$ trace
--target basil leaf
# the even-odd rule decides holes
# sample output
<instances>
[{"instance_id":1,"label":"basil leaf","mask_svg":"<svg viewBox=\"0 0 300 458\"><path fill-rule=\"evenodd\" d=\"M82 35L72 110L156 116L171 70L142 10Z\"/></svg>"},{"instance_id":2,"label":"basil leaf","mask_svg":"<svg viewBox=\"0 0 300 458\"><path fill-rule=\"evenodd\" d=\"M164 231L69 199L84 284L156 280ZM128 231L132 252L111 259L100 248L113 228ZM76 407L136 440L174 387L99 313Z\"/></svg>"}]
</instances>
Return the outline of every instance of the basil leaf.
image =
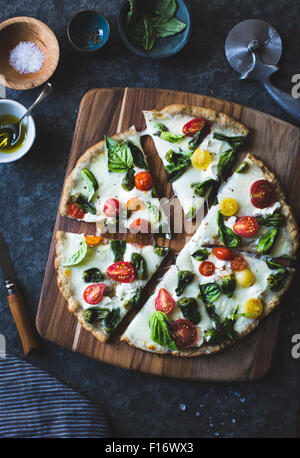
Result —
<instances>
[{"instance_id":1,"label":"basil leaf","mask_svg":"<svg viewBox=\"0 0 300 458\"><path fill-rule=\"evenodd\" d=\"M138 0L128 0L129 4L129 10L127 14L125 26L125 30L128 31L129 27L130 27L134 24L135 24L137 17L138 14L137 7Z\"/></svg>"},{"instance_id":2,"label":"basil leaf","mask_svg":"<svg viewBox=\"0 0 300 458\"><path fill-rule=\"evenodd\" d=\"M256 250L258 254L268 254L271 250L273 246L277 236L278 232L278 228L273 228L268 231L259 239L257 247L257 250Z\"/></svg>"},{"instance_id":3,"label":"basil leaf","mask_svg":"<svg viewBox=\"0 0 300 458\"><path fill-rule=\"evenodd\" d=\"M88 201L85 196L84 196L81 194L76 194L72 196L72 201L80 208L91 214L95 215L96 213L96 209L93 203Z\"/></svg>"},{"instance_id":4,"label":"basil leaf","mask_svg":"<svg viewBox=\"0 0 300 458\"><path fill-rule=\"evenodd\" d=\"M215 283L205 283L207 284L200 285L199 296L199 298L201 298L205 304L210 304L217 300L221 293L221 289L219 285Z\"/></svg>"},{"instance_id":5,"label":"basil leaf","mask_svg":"<svg viewBox=\"0 0 300 458\"><path fill-rule=\"evenodd\" d=\"M160 136L161 132L165 132L169 131L169 130L163 123L156 121L154 125L154 127L158 129L159 132L158 133L157 132L158 136Z\"/></svg>"},{"instance_id":6,"label":"basil leaf","mask_svg":"<svg viewBox=\"0 0 300 458\"><path fill-rule=\"evenodd\" d=\"M175 290L176 295L179 296L181 295L186 287L187 286L192 282L194 278L194 274L191 271L187 270L183 270L178 272L178 280L177 287Z\"/></svg>"},{"instance_id":7,"label":"basil leaf","mask_svg":"<svg viewBox=\"0 0 300 458\"><path fill-rule=\"evenodd\" d=\"M135 171L133 168L129 168L126 173L126 174L121 183L122 188L127 191L131 191L134 188L135 184Z\"/></svg>"},{"instance_id":8,"label":"basil leaf","mask_svg":"<svg viewBox=\"0 0 300 458\"><path fill-rule=\"evenodd\" d=\"M163 131L165 132L161 132L160 138L162 138L162 139L172 143L179 143L183 141L185 137L185 135L183 134L172 134L172 133L168 131Z\"/></svg>"},{"instance_id":9,"label":"basil leaf","mask_svg":"<svg viewBox=\"0 0 300 458\"><path fill-rule=\"evenodd\" d=\"M270 227L274 227L278 228L283 225L284 221L284 218L281 212L281 209L275 209L272 215L261 216L257 216L256 218L259 224L260 225Z\"/></svg>"},{"instance_id":10,"label":"basil leaf","mask_svg":"<svg viewBox=\"0 0 300 458\"><path fill-rule=\"evenodd\" d=\"M157 0L155 8L155 13L159 16L163 16L167 18L169 18L173 17L176 12L177 8L177 4L176 0Z\"/></svg>"},{"instance_id":11,"label":"basil leaf","mask_svg":"<svg viewBox=\"0 0 300 458\"><path fill-rule=\"evenodd\" d=\"M205 334L205 341L210 343L212 345L220 344L225 341L228 340L232 341L236 340L237 335L234 329L234 325L237 317L236 313L232 314L228 317L227 317L222 321L218 314L216 312L214 306L207 306L206 309L211 319L214 324L215 328L207 330Z\"/></svg>"},{"instance_id":12,"label":"basil leaf","mask_svg":"<svg viewBox=\"0 0 300 458\"><path fill-rule=\"evenodd\" d=\"M107 153L108 163L108 169L112 172L124 172L128 169L132 167L133 163L133 159L131 151L128 145L124 144L120 144L114 140L108 137L105 137L105 149Z\"/></svg>"},{"instance_id":13,"label":"basil leaf","mask_svg":"<svg viewBox=\"0 0 300 458\"><path fill-rule=\"evenodd\" d=\"M171 327L170 322L166 314L160 311L155 311L152 315L149 322L150 328L150 334L151 340L155 342L164 347L169 348L174 351L178 350L173 339L171 335Z\"/></svg>"},{"instance_id":14,"label":"basil leaf","mask_svg":"<svg viewBox=\"0 0 300 458\"><path fill-rule=\"evenodd\" d=\"M98 188L98 183L95 177L91 171L85 168L83 170L82 168L81 174L86 184L88 193L87 199L90 201Z\"/></svg>"},{"instance_id":15,"label":"basil leaf","mask_svg":"<svg viewBox=\"0 0 300 458\"><path fill-rule=\"evenodd\" d=\"M211 178L208 178L203 181L197 184L191 184L191 186L195 195L201 197L205 197L211 189L212 187L216 182L215 180Z\"/></svg>"},{"instance_id":16,"label":"basil leaf","mask_svg":"<svg viewBox=\"0 0 300 458\"><path fill-rule=\"evenodd\" d=\"M84 310L83 313L83 317L86 322L90 324L93 324L103 320L107 318L110 313L110 309L95 306Z\"/></svg>"},{"instance_id":17,"label":"basil leaf","mask_svg":"<svg viewBox=\"0 0 300 458\"><path fill-rule=\"evenodd\" d=\"M117 240L113 239L110 243L112 251L113 251L114 255L114 262L117 262L122 260L124 256L126 249L126 241L122 240Z\"/></svg>"},{"instance_id":18,"label":"basil leaf","mask_svg":"<svg viewBox=\"0 0 300 458\"><path fill-rule=\"evenodd\" d=\"M235 173L241 173L245 172L248 168L248 163L245 161L243 162L239 165L235 171Z\"/></svg>"},{"instance_id":19,"label":"basil leaf","mask_svg":"<svg viewBox=\"0 0 300 458\"><path fill-rule=\"evenodd\" d=\"M224 294L229 298L231 298L236 287L236 283L235 276L233 274L223 277L221 287L223 294Z\"/></svg>"},{"instance_id":20,"label":"basil leaf","mask_svg":"<svg viewBox=\"0 0 300 458\"><path fill-rule=\"evenodd\" d=\"M83 272L83 278L84 282L89 283L97 283L103 281L104 277L104 276L101 271L97 268L90 268Z\"/></svg>"},{"instance_id":21,"label":"basil leaf","mask_svg":"<svg viewBox=\"0 0 300 458\"><path fill-rule=\"evenodd\" d=\"M283 265L275 263L276 262L269 261L265 261L269 269L273 270L284 269L286 268Z\"/></svg>"},{"instance_id":22,"label":"basil leaf","mask_svg":"<svg viewBox=\"0 0 300 458\"><path fill-rule=\"evenodd\" d=\"M141 169L147 170L148 168L148 166L145 160L144 154L143 153L140 149L140 148L130 141L128 141L126 142L130 150L133 158L133 162L135 166Z\"/></svg>"},{"instance_id":23,"label":"basil leaf","mask_svg":"<svg viewBox=\"0 0 300 458\"><path fill-rule=\"evenodd\" d=\"M160 209L155 205L148 201L145 201L145 204L147 208L150 212L152 216L153 220L154 223L158 223L160 221L161 215Z\"/></svg>"},{"instance_id":24,"label":"basil leaf","mask_svg":"<svg viewBox=\"0 0 300 458\"><path fill-rule=\"evenodd\" d=\"M80 246L75 253L74 253L61 265L64 266L71 266L76 265L83 261L87 254L88 248L87 244L84 237L83 237L80 243Z\"/></svg>"},{"instance_id":25,"label":"basil leaf","mask_svg":"<svg viewBox=\"0 0 300 458\"><path fill-rule=\"evenodd\" d=\"M233 163L235 151L232 149L228 150L227 150L222 153L221 153L217 166L217 172L218 176L221 176L222 173L225 168L227 168Z\"/></svg>"},{"instance_id":26,"label":"basil leaf","mask_svg":"<svg viewBox=\"0 0 300 458\"><path fill-rule=\"evenodd\" d=\"M160 16L153 16L149 18L152 27L155 34L156 38L162 38L171 36L181 32L186 28L186 24L176 18L168 18Z\"/></svg>"},{"instance_id":27,"label":"basil leaf","mask_svg":"<svg viewBox=\"0 0 300 458\"><path fill-rule=\"evenodd\" d=\"M183 297L178 302L179 309L180 309L184 317L191 322L196 325L201 321L201 316L198 308L198 304L195 298L191 298Z\"/></svg>"},{"instance_id":28,"label":"basil leaf","mask_svg":"<svg viewBox=\"0 0 300 458\"><path fill-rule=\"evenodd\" d=\"M268 286L272 291L278 291L282 289L283 288L287 278L288 274L288 273L287 269L282 266L281 266L280 270L279 270L274 274L270 274L267 280Z\"/></svg>"},{"instance_id":29,"label":"basil leaf","mask_svg":"<svg viewBox=\"0 0 300 458\"><path fill-rule=\"evenodd\" d=\"M132 253L131 259L131 263L134 267L137 279L142 280L146 280L148 277L148 273L147 264L145 260L141 254L137 253Z\"/></svg>"},{"instance_id":30,"label":"basil leaf","mask_svg":"<svg viewBox=\"0 0 300 458\"><path fill-rule=\"evenodd\" d=\"M191 255L198 261L204 261L209 258L209 253L207 249L198 249Z\"/></svg>"},{"instance_id":31,"label":"basil leaf","mask_svg":"<svg viewBox=\"0 0 300 458\"><path fill-rule=\"evenodd\" d=\"M145 15L143 18L144 28L143 46L146 51L150 51L154 46L156 39L156 35L154 30L152 26L151 18Z\"/></svg>"},{"instance_id":32,"label":"basil leaf","mask_svg":"<svg viewBox=\"0 0 300 458\"><path fill-rule=\"evenodd\" d=\"M105 319L105 331L108 333L110 333L116 328L119 323L121 319L120 314L120 308L112 309Z\"/></svg>"},{"instance_id":33,"label":"basil leaf","mask_svg":"<svg viewBox=\"0 0 300 458\"><path fill-rule=\"evenodd\" d=\"M195 150L209 133L210 131L210 122L208 121L206 121L203 125L201 129L197 132L189 142L189 147L191 150Z\"/></svg>"},{"instance_id":34,"label":"basil leaf","mask_svg":"<svg viewBox=\"0 0 300 458\"><path fill-rule=\"evenodd\" d=\"M240 245L241 240L238 234L235 234L229 227L225 226L223 218L223 216L220 211L218 211L217 216L217 220L218 232L221 240L225 246L230 248L234 248Z\"/></svg>"}]
</instances>

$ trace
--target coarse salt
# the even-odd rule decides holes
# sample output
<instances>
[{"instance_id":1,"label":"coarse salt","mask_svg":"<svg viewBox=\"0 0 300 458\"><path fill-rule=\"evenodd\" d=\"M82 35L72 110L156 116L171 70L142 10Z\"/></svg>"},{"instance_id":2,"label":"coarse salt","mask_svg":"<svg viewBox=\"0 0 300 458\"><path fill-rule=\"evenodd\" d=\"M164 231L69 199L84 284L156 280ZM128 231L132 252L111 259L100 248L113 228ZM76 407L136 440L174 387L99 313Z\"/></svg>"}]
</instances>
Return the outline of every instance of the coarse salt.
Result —
<instances>
[{"instance_id":1,"label":"coarse salt","mask_svg":"<svg viewBox=\"0 0 300 458\"><path fill-rule=\"evenodd\" d=\"M21 41L10 53L10 58L9 62L12 67L21 74L35 73L41 69L44 61L44 54L38 47L34 42L28 41L29 42Z\"/></svg>"}]
</instances>

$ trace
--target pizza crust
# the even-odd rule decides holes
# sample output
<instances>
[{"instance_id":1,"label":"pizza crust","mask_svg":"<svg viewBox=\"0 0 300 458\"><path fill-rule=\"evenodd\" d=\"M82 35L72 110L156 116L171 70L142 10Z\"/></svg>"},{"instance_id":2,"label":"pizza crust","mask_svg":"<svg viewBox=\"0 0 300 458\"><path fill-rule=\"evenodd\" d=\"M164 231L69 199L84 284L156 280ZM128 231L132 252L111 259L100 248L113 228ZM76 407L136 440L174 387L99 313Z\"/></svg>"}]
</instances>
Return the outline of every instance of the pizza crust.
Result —
<instances>
[{"instance_id":1,"label":"pizza crust","mask_svg":"<svg viewBox=\"0 0 300 458\"><path fill-rule=\"evenodd\" d=\"M72 290L69 283L63 273L59 268L60 263L63 262L62 244L63 244L65 237L65 233L62 231L57 231L55 235L56 243L56 254L54 263L57 274L57 284L60 291L67 303L68 308L71 313L73 313L81 324L83 328L90 332L101 342L105 342L108 340L109 336L104 333L101 329L86 322L83 317L83 310L79 302L73 296Z\"/></svg>"},{"instance_id":2,"label":"pizza crust","mask_svg":"<svg viewBox=\"0 0 300 458\"><path fill-rule=\"evenodd\" d=\"M105 140L102 140L89 148L84 152L77 162L75 166L65 182L62 194L61 202L59 208L59 213L63 216L68 216L67 208L71 200L73 186L75 181L75 176L79 170L77 169L82 170L84 168L88 168L90 161L102 154L104 154L105 148ZM125 131L114 135L110 137L117 141L125 141L134 135L138 135L138 134L134 126Z\"/></svg>"},{"instance_id":3,"label":"pizza crust","mask_svg":"<svg viewBox=\"0 0 300 458\"><path fill-rule=\"evenodd\" d=\"M243 124L238 122L229 116L224 113L211 109L203 107L177 104L173 104L164 108L161 110L151 110L154 118L157 113L157 117L159 120L159 113L165 113L171 116L180 115L189 115L193 117L202 117L212 122L218 123L222 128L226 128L233 129L237 131L242 135L248 135L249 129Z\"/></svg>"}]
</instances>

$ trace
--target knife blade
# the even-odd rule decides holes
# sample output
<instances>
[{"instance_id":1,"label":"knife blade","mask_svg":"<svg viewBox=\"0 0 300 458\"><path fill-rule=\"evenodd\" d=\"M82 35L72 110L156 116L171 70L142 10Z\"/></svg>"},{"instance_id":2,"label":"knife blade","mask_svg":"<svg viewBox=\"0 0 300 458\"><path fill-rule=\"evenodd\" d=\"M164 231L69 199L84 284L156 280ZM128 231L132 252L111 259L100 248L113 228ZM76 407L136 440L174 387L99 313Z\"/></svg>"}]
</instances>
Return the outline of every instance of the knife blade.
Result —
<instances>
[{"instance_id":1,"label":"knife blade","mask_svg":"<svg viewBox=\"0 0 300 458\"><path fill-rule=\"evenodd\" d=\"M27 355L30 351L39 346L39 342L36 333L33 328L27 311L20 293L17 288L17 283L16 276L13 265L6 242L1 232L0 233L0 266L2 273L7 294L7 297L11 312L19 333L25 355Z\"/></svg>"}]
</instances>

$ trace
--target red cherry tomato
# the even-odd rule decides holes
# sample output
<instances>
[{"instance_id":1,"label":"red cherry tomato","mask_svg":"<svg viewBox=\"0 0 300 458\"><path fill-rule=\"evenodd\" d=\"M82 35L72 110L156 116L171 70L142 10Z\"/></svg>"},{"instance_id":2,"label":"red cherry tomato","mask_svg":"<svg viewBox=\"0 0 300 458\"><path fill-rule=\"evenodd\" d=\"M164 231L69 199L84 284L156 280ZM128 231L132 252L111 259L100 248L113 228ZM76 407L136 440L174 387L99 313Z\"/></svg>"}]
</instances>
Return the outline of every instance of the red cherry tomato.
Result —
<instances>
[{"instance_id":1,"label":"red cherry tomato","mask_svg":"<svg viewBox=\"0 0 300 458\"><path fill-rule=\"evenodd\" d=\"M241 236L247 238L255 236L258 230L259 226L259 225L255 217L248 216L244 216L244 217L239 218L235 223L233 227L234 232L235 232Z\"/></svg>"},{"instance_id":2,"label":"red cherry tomato","mask_svg":"<svg viewBox=\"0 0 300 458\"><path fill-rule=\"evenodd\" d=\"M214 249L214 255L220 260L222 260L227 261L232 259L233 257L233 253L227 248L221 247L217 247L215 248Z\"/></svg>"},{"instance_id":3,"label":"red cherry tomato","mask_svg":"<svg viewBox=\"0 0 300 458\"><path fill-rule=\"evenodd\" d=\"M67 211L68 209L68 214L72 217L76 219L82 219L86 213L86 211L80 208L73 202L71 202L68 206Z\"/></svg>"},{"instance_id":4,"label":"red cherry tomato","mask_svg":"<svg viewBox=\"0 0 300 458\"><path fill-rule=\"evenodd\" d=\"M138 190L147 191L151 190L153 185L152 177L150 173L148 172L140 172L135 175L135 186Z\"/></svg>"},{"instance_id":5,"label":"red cherry tomato","mask_svg":"<svg viewBox=\"0 0 300 458\"><path fill-rule=\"evenodd\" d=\"M166 289L162 288L161 288L155 301L155 309L164 312L165 314L169 314L173 309L175 304L175 302L171 295L170 295Z\"/></svg>"},{"instance_id":6,"label":"red cherry tomato","mask_svg":"<svg viewBox=\"0 0 300 458\"><path fill-rule=\"evenodd\" d=\"M105 201L103 209L104 214L108 217L113 217L118 215L120 211L120 204L118 200L116 199L112 198Z\"/></svg>"},{"instance_id":7,"label":"red cherry tomato","mask_svg":"<svg viewBox=\"0 0 300 458\"><path fill-rule=\"evenodd\" d=\"M247 263L243 256L239 255L237 255L230 261L231 269L234 271L240 271L244 270L247 266Z\"/></svg>"},{"instance_id":8,"label":"red cherry tomato","mask_svg":"<svg viewBox=\"0 0 300 458\"><path fill-rule=\"evenodd\" d=\"M212 262L206 261L205 261L200 264L199 269L200 274L206 276L210 276L214 274L215 272L215 266Z\"/></svg>"},{"instance_id":9,"label":"red cherry tomato","mask_svg":"<svg viewBox=\"0 0 300 458\"><path fill-rule=\"evenodd\" d=\"M206 125L206 134L207 136L210 132L211 128L209 121L208 121L204 118L195 118L184 125L182 130L185 135L190 136L192 137Z\"/></svg>"},{"instance_id":10,"label":"red cherry tomato","mask_svg":"<svg viewBox=\"0 0 300 458\"><path fill-rule=\"evenodd\" d=\"M99 283L97 284L93 284L88 286L85 290L83 294L83 297L85 301L89 304L94 305L99 303L102 299L104 291L106 287L107 286L103 283Z\"/></svg>"},{"instance_id":11,"label":"red cherry tomato","mask_svg":"<svg viewBox=\"0 0 300 458\"><path fill-rule=\"evenodd\" d=\"M262 209L273 205L276 199L275 191L274 187L272 183L266 180L258 180L251 185L250 191L250 195L252 204L256 207Z\"/></svg>"},{"instance_id":12,"label":"red cherry tomato","mask_svg":"<svg viewBox=\"0 0 300 458\"><path fill-rule=\"evenodd\" d=\"M178 319L172 323L172 332L173 338L177 347L181 349L189 348L194 346L197 342L198 338L196 326L188 320L182 319Z\"/></svg>"},{"instance_id":13,"label":"red cherry tomato","mask_svg":"<svg viewBox=\"0 0 300 458\"><path fill-rule=\"evenodd\" d=\"M121 283L132 283L135 277L135 272L134 268L131 263L123 261L119 261L115 263L108 267L106 271L109 276L114 280Z\"/></svg>"},{"instance_id":14,"label":"red cherry tomato","mask_svg":"<svg viewBox=\"0 0 300 458\"><path fill-rule=\"evenodd\" d=\"M129 227L131 231L131 232L136 233L140 232L143 233L150 233L151 231L151 225L147 220L142 218L138 218L131 223Z\"/></svg>"}]
</instances>

